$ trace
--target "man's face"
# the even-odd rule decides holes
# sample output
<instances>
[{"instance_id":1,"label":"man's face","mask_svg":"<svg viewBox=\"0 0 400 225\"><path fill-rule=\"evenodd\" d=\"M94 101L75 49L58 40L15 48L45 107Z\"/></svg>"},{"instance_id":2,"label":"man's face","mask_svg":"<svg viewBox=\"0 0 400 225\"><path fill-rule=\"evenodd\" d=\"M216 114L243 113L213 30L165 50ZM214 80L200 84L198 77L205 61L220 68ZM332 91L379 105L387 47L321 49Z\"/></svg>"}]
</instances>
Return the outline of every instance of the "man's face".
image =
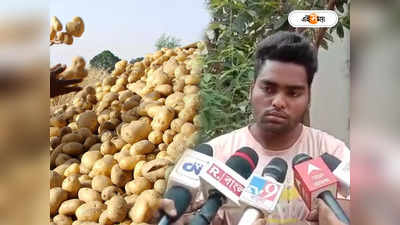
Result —
<instances>
[{"instance_id":1,"label":"man's face","mask_svg":"<svg viewBox=\"0 0 400 225\"><path fill-rule=\"evenodd\" d=\"M266 131L277 133L284 133L293 129L301 122L309 104L310 92L307 80L307 75L304 66L298 64L267 60L264 64L251 88L251 102L255 119L259 127Z\"/></svg>"}]
</instances>

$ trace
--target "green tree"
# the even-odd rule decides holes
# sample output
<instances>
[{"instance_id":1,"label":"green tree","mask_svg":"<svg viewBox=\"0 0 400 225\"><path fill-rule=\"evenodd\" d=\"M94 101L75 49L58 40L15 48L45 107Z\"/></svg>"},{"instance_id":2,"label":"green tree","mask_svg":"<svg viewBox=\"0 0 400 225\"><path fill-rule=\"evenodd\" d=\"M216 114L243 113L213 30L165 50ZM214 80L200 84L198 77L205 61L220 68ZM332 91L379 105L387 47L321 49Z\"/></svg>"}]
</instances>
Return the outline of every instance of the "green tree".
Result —
<instances>
[{"instance_id":1,"label":"green tree","mask_svg":"<svg viewBox=\"0 0 400 225\"><path fill-rule=\"evenodd\" d=\"M181 45L181 40L175 37L168 35L164 33L157 39L157 40L155 44L156 49L159 50L162 48L173 48L177 47Z\"/></svg>"},{"instance_id":2,"label":"green tree","mask_svg":"<svg viewBox=\"0 0 400 225\"><path fill-rule=\"evenodd\" d=\"M312 41L318 51L319 47L328 50L329 43L334 41L332 33L336 32L341 39L344 35L344 27L350 29L349 14L350 0L260 0L208 0L207 3L212 19L206 32L208 54L204 59L203 78L200 85L202 104L200 115L202 121L201 142L244 126L252 121L251 110L248 98L249 89L253 79L254 71L254 61L253 57L257 42L274 33L283 30L302 33ZM335 10L339 15L339 21L337 25L329 29L325 28L314 29L294 28L288 24L288 15L292 10L305 10L316 9L328 9ZM304 123L308 124L309 112L306 116Z\"/></svg>"},{"instance_id":3,"label":"green tree","mask_svg":"<svg viewBox=\"0 0 400 225\"><path fill-rule=\"evenodd\" d=\"M121 59L116 56L110 51L108 50L104 50L104 51L98 54L92 58L89 62L90 66L98 69L102 69L107 71L110 72L113 70L114 70L115 63L116 63L121 60Z\"/></svg>"}]
</instances>

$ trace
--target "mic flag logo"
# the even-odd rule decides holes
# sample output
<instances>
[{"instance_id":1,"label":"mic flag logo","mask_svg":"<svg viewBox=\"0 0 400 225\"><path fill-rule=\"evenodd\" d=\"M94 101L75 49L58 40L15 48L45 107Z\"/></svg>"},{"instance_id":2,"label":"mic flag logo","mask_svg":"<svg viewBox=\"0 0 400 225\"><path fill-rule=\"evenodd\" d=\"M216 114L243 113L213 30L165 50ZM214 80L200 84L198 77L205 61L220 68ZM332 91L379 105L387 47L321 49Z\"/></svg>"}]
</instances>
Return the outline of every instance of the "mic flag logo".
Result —
<instances>
[{"instance_id":1,"label":"mic flag logo","mask_svg":"<svg viewBox=\"0 0 400 225\"><path fill-rule=\"evenodd\" d=\"M310 163L308 166L308 170L307 174L309 175L314 171L320 171L321 169Z\"/></svg>"},{"instance_id":2,"label":"mic flag logo","mask_svg":"<svg viewBox=\"0 0 400 225\"><path fill-rule=\"evenodd\" d=\"M254 197L255 198L260 201L273 201L276 197L280 187L278 184L265 179L264 179L254 176L249 185L249 191Z\"/></svg>"},{"instance_id":3,"label":"mic flag logo","mask_svg":"<svg viewBox=\"0 0 400 225\"><path fill-rule=\"evenodd\" d=\"M295 10L290 12L288 16L288 20L289 24L293 27L308 27L312 28L327 27L332 27L336 25L338 21L338 17L335 11L331 10Z\"/></svg>"},{"instance_id":4,"label":"mic flag logo","mask_svg":"<svg viewBox=\"0 0 400 225\"><path fill-rule=\"evenodd\" d=\"M188 172L193 172L197 175L199 175L199 173L200 173L203 166L202 164L196 162L192 163L188 162L186 163L184 163L182 167L183 169L184 170Z\"/></svg>"}]
</instances>

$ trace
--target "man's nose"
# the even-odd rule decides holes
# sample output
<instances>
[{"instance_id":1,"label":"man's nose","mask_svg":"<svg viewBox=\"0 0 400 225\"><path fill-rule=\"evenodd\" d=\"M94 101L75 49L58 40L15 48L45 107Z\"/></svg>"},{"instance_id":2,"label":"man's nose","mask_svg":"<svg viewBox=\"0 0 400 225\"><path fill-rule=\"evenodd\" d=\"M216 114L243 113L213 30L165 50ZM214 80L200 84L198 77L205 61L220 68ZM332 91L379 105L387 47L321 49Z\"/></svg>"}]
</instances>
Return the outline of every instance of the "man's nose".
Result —
<instances>
[{"instance_id":1,"label":"man's nose","mask_svg":"<svg viewBox=\"0 0 400 225\"><path fill-rule=\"evenodd\" d=\"M286 101L284 96L281 95L283 94L276 94L272 102L273 107L279 110L281 110L285 108L286 108Z\"/></svg>"}]
</instances>

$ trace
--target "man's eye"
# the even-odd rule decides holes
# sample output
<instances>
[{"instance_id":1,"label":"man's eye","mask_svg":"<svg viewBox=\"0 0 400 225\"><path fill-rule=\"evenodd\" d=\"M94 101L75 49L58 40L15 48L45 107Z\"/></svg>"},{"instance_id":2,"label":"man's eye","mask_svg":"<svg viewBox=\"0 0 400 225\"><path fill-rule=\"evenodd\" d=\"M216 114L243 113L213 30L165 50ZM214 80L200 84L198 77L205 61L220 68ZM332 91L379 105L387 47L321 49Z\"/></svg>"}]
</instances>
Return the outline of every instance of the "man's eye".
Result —
<instances>
[{"instance_id":1,"label":"man's eye","mask_svg":"<svg viewBox=\"0 0 400 225\"><path fill-rule=\"evenodd\" d=\"M294 97L299 97L301 94L301 92L297 91L290 91L289 94L289 96Z\"/></svg>"},{"instance_id":2,"label":"man's eye","mask_svg":"<svg viewBox=\"0 0 400 225\"><path fill-rule=\"evenodd\" d=\"M270 94L273 93L273 88L271 87L265 87L264 89L266 93Z\"/></svg>"}]
</instances>

